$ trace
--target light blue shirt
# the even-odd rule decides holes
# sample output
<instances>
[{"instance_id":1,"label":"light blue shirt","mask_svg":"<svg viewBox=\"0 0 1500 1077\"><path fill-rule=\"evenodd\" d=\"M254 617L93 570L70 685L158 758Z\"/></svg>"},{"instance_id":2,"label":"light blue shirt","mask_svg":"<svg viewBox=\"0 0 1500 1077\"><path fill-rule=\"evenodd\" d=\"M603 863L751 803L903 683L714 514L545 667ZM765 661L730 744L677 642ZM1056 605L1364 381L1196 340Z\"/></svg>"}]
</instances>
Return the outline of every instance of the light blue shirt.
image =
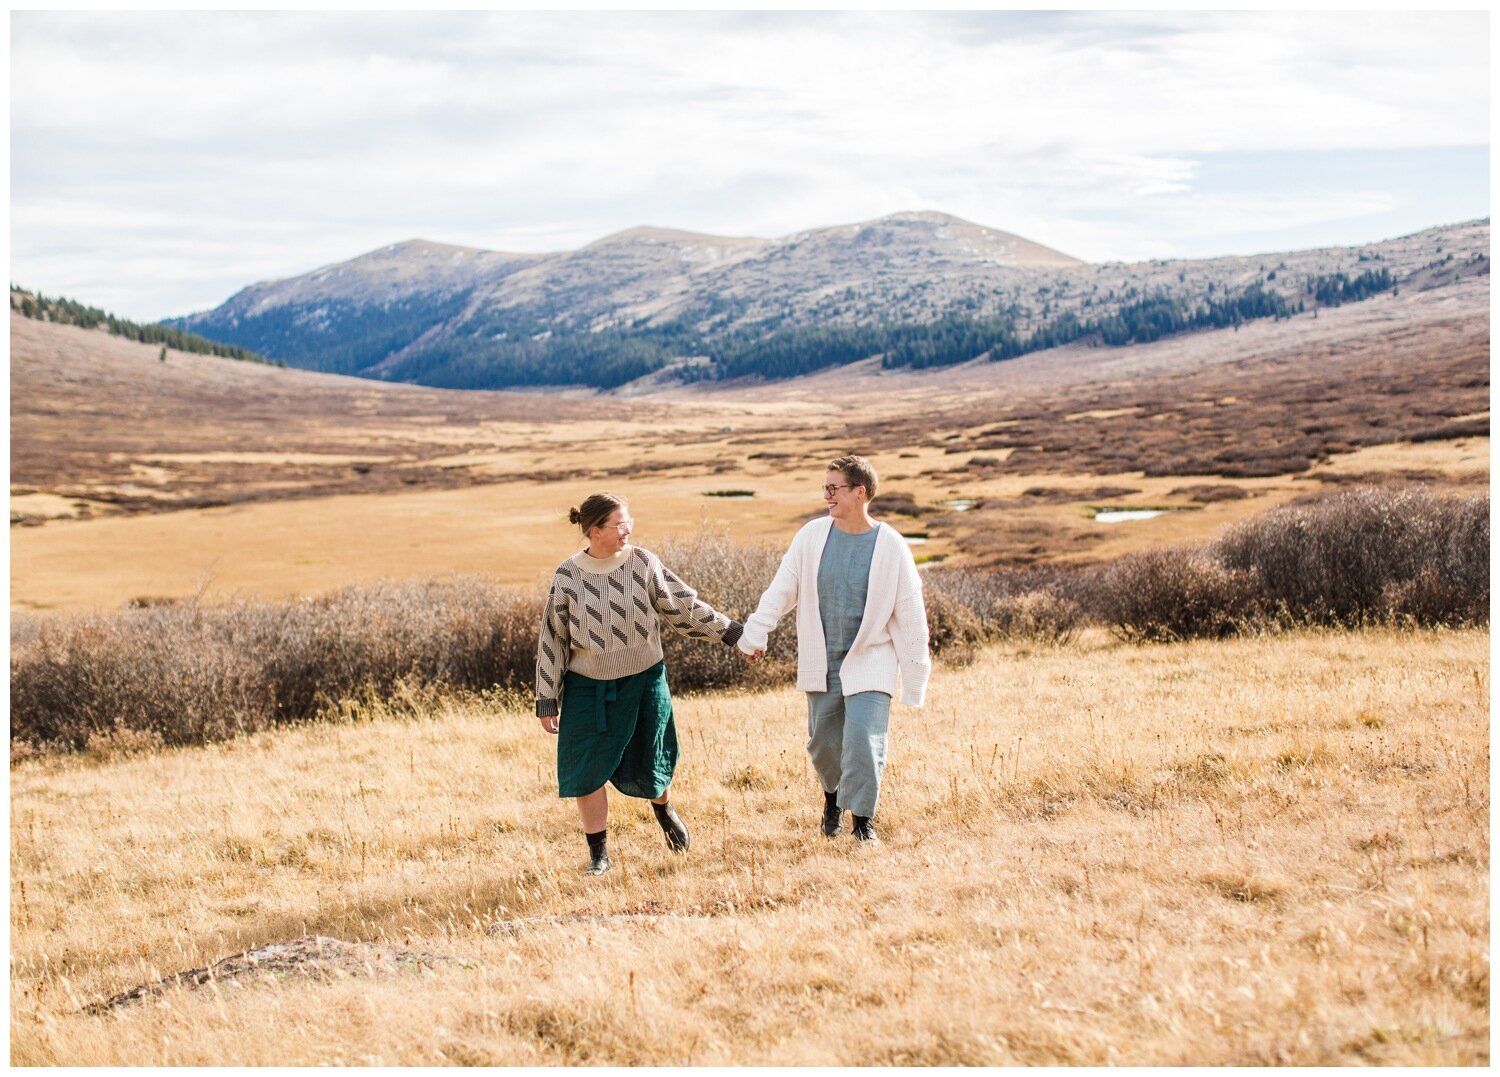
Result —
<instances>
[{"instance_id":1,"label":"light blue shirt","mask_svg":"<svg viewBox=\"0 0 1500 1077\"><path fill-rule=\"evenodd\" d=\"M819 565L817 584L818 601L830 670L846 655L859 631L867 598L870 568L879 529L877 525L863 534L848 534L835 526L831 528Z\"/></svg>"}]
</instances>

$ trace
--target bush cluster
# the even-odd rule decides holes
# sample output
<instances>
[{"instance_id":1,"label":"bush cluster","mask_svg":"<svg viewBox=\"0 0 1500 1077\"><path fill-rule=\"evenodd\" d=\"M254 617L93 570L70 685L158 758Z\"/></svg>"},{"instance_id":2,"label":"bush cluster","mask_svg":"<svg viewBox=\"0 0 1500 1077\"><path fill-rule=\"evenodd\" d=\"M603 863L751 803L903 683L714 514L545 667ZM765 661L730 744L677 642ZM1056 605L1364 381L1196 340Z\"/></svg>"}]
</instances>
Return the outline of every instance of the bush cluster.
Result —
<instances>
[{"instance_id":1,"label":"bush cluster","mask_svg":"<svg viewBox=\"0 0 1500 1077\"><path fill-rule=\"evenodd\" d=\"M1261 617L1325 625L1354 625L1371 621L1410 620L1420 624L1476 624L1488 621L1490 524L1488 493L1448 498L1419 487L1397 489L1368 487L1345 490L1330 497L1285 506L1239 524L1211 547L1212 555L1229 570L1246 573L1252 579Z\"/></svg>"},{"instance_id":2,"label":"bush cluster","mask_svg":"<svg viewBox=\"0 0 1500 1077\"><path fill-rule=\"evenodd\" d=\"M12 625L11 745L78 749L202 743L336 712L349 700L423 698L436 691L530 695L542 596L471 576L351 587L324 596L283 603L161 604L104 615L16 619ZM1487 623L1489 600L1489 496L1441 497L1423 489L1363 488L1277 509L1242 523L1207 547L1151 549L1094 569L1035 568L1000 573L932 568L925 579L933 654L950 662L964 662L990 641L1063 644L1091 620L1135 641L1166 641L1304 624L1347 626L1371 623L1454 625ZM721 535L705 534L655 548L662 561L717 608L742 621L780 564L779 548L737 545ZM796 630L789 616L774 635L764 661L747 664L730 648L663 633L671 684L679 691L789 683L795 672Z\"/></svg>"},{"instance_id":3,"label":"bush cluster","mask_svg":"<svg viewBox=\"0 0 1500 1077\"><path fill-rule=\"evenodd\" d=\"M989 572L939 567L928 571L924 590L935 653L943 653L940 644L952 649L951 658L959 658L975 651L979 644L1004 640L1056 645L1071 641L1085 621L1077 593L1077 574L1039 566L1017 571Z\"/></svg>"},{"instance_id":4,"label":"bush cluster","mask_svg":"<svg viewBox=\"0 0 1500 1077\"><path fill-rule=\"evenodd\" d=\"M1252 583L1246 574L1224 568L1209 551L1171 546L1124 556L1097 573L1091 583L1091 613L1125 639L1144 642L1163 642L1196 637L1221 638L1235 633L1250 620L1253 601Z\"/></svg>"},{"instance_id":5,"label":"bush cluster","mask_svg":"<svg viewBox=\"0 0 1500 1077\"><path fill-rule=\"evenodd\" d=\"M18 633L11 666L11 739L82 749L90 739L127 730L157 732L167 744L200 743L314 717L340 700L368 692L391 694L402 682L474 691L517 684L517 673L532 666L540 597L499 588L482 579L456 579L350 587L322 597L284 603L238 602L213 608L194 603L154 605L113 614L37 619Z\"/></svg>"},{"instance_id":6,"label":"bush cluster","mask_svg":"<svg viewBox=\"0 0 1500 1077\"><path fill-rule=\"evenodd\" d=\"M1242 522L1207 547L1162 549L1129 555L1093 573L1083 587L1088 613L1127 639L1162 641L1304 625L1346 627L1382 623L1455 626L1487 623L1489 604L1489 495L1447 497L1422 488L1364 487L1284 506Z\"/></svg>"}]
</instances>

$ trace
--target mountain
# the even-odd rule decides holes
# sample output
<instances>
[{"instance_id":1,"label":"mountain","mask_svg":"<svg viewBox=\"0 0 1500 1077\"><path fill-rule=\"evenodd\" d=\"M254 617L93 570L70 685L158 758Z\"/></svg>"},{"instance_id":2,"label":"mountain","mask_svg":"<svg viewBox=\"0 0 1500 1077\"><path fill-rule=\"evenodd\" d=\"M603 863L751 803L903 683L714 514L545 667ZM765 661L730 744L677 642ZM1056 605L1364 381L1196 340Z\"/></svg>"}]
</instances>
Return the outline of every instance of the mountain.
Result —
<instances>
[{"instance_id":1,"label":"mountain","mask_svg":"<svg viewBox=\"0 0 1500 1077\"><path fill-rule=\"evenodd\" d=\"M474 290L542 260L546 255L504 253L440 244L418 239L394 244L343 263L323 267L302 276L248 286L211 312L168 321L174 325L225 343L255 340L265 347L262 353L302 368L357 375L383 357L408 345L428 328L454 316Z\"/></svg>"},{"instance_id":2,"label":"mountain","mask_svg":"<svg viewBox=\"0 0 1500 1077\"><path fill-rule=\"evenodd\" d=\"M1488 272L1488 221L1449 226L1365 246L1229 258L1092 265L1015 235L936 212L912 212L771 239L717 236L653 227L630 228L567 253L505 254L412 240L292 279L251 285L214 310L171 322L200 335L313 369L456 388L581 384L608 388L652 374L653 380L788 376L877 356L893 367L941 365L983 357L999 359L1078 340L1117 345L1260 317L1286 317L1404 286L1419 287Z\"/></svg>"}]
</instances>

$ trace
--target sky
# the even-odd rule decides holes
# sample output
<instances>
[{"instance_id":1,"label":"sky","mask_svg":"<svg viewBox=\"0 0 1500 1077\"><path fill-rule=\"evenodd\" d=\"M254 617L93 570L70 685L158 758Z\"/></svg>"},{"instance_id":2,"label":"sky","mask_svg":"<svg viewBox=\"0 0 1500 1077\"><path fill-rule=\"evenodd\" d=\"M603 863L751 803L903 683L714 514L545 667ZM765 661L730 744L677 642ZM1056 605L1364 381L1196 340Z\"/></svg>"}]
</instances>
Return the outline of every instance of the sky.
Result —
<instances>
[{"instance_id":1,"label":"sky","mask_svg":"<svg viewBox=\"0 0 1500 1077\"><path fill-rule=\"evenodd\" d=\"M11 282L146 321L212 308L250 282L294 276L410 237L508 251L565 251L638 224L768 238L910 210L941 210L1094 261L1216 256L1363 243L1489 215L1489 17L1488 12L948 12L398 13L394 12L11 13Z\"/></svg>"}]
</instances>

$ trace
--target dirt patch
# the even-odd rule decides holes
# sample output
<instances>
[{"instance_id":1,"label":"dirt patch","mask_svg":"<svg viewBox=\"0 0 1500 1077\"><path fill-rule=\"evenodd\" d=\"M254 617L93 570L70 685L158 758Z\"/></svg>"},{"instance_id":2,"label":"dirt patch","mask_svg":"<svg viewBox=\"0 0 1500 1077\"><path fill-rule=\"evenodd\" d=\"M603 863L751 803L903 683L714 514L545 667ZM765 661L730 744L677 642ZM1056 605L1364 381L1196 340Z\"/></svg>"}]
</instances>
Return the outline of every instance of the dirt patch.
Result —
<instances>
[{"instance_id":1,"label":"dirt patch","mask_svg":"<svg viewBox=\"0 0 1500 1077\"><path fill-rule=\"evenodd\" d=\"M236 954L208 966L187 970L151 984L142 985L85 1008L84 1013L100 1014L119 1006L157 998L174 989L197 989L205 986L240 987L255 983L278 982L292 975L327 981L358 976L374 976L427 971L445 965L469 965L464 959L358 942L352 943L325 936L305 936L288 942L271 944Z\"/></svg>"}]
</instances>

